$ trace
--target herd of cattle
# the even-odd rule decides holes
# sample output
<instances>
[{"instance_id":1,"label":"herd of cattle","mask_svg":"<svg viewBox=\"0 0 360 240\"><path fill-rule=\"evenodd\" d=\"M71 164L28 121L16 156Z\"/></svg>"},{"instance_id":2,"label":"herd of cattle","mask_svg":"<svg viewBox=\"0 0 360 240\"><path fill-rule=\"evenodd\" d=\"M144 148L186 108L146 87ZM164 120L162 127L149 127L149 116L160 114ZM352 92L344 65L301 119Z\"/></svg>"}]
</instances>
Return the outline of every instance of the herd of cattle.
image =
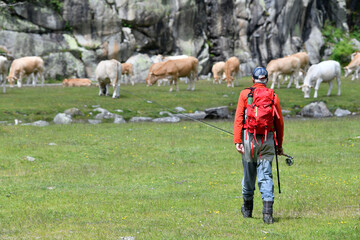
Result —
<instances>
[{"instance_id":1,"label":"herd of cattle","mask_svg":"<svg viewBox=\"0 0 360 240\"><path fill-rule=\"evenodd\" d=\"M341 73L340 63L330 60L325 61L309 66L309 55L305 52L301 52L281 58L271 60L266 67L271 83L272 90L276 84L280 89L280 83L284 83L290 77L287 87L289 89L294 81L296 88L302 89L305 98L310 98L311 87L315 89L314 98L317 98L317 92L322 82L329 83L328 97L330 94L333 86L332 82L336 77L338 88L338 95L342 94L340 89L341 83L340 77ZM149 87L157 82L159 86L162 82L169 82L171 86L170 91L172 91L174 84L178 92L178 79L182 77L188 78L188 90L195 90L195 79L198 80L198 59L184 55L168 57L163 61L151 64L145 82ZM22 78L27 77L27 85L32 77L32 85L36 85L40 78L42 86L44 83L44 61L39 57L34 56L15 59L11 64L8 76L6 77L8 71L9 65L8 59L0 55L0 76L4 94L6 90L5 85L7 80L12 88L17 81L17 86L22 87ZM129 63L122 63L113 59L101 61L96 68L95 73L99 88L99 96L105 95L109 96L109 86L112 85L114 89L112 97L119 98L119 94L121 78L124 77L127 84L130 79L132 85L134 85L133 74L133 66ZM226 81L228 87L234 87L234 80L240 71L240 60L236 57L231 57L225 62L218 62L213 65L212 70L215 85L219 84L223 81ZM344 69L346 78L349 74L353 74L352 79L358 79L358 72L360 69L360 53L356 52L351 55L351 61ZM91 86L91 79L81 78L63 80L63 86ZM302 86L298 83L302 81Z\"/></svg>"}]
</instances>

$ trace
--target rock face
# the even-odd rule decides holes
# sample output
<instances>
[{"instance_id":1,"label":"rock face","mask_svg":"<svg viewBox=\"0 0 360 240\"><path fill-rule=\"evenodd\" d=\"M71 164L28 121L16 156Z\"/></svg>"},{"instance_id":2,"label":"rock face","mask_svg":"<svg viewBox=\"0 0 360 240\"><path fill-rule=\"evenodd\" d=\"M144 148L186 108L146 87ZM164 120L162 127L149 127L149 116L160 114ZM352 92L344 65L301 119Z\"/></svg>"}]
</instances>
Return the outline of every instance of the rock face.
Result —
<instances>
[{"instance_id":1,"label":"rock face","mask_svg":"<svg viewBox=\"0 0 360 240\"><path fill-rule=\"evenodd\" d=\"M201 74L208 74L214 62L223 61L232 56L237 56L241 62L241 69L244 74L250 74L252 69L259 64L265 66L272 59L284 56L299 51L309 51L311 64L319 62L323 54L321 50L324 44L321 33L325 20L333 21L338 28L348 30L349 26L355 26L360 20L356 14L347 14L347 12L355 12L359 5L358 1L352 0L201 0L65 0L59 5L54 5L56 1L46 4L41 4L42 1L15 1L0 0L0 21L2 25L0 32L0 45L6 47L14 58L35 55L43 57L45 61L45 78L87 77L94 79L94 70L98 62L105 59L116 59L122 62L128 61L135 64L135 82L144 82L145 74L152 62L151 58L157 54L168 55L179 55L184 54L198 57Z\"/></svg>"}]
</instances>

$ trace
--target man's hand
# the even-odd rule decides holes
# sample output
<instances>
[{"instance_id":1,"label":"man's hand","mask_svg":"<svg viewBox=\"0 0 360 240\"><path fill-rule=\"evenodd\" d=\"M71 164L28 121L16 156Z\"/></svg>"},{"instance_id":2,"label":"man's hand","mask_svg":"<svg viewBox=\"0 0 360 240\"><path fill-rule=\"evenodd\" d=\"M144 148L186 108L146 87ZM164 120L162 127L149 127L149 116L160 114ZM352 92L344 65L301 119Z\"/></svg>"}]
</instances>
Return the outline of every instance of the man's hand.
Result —
<instances>
[{"instance_id":1,"label":"man's hand","mask_svg":"<svg viewBox=\"0 0 360 240\"><path fill-rule=\"evenodd\" d=\"M283 155L284 154L283 149L282 147L277 147L277 155Z\"/></svg>"},{"instance_id":2,"label":"man's hand","mask_svg":"<svg viewBox=\"0 0 360 240\"><path fill-rule=\"evenodd\" d=\"M239 153L244 154L244 147L242 143L239 144L238 142L235 146L236 146L236 149Z\"/></svg>"}]
</instances>

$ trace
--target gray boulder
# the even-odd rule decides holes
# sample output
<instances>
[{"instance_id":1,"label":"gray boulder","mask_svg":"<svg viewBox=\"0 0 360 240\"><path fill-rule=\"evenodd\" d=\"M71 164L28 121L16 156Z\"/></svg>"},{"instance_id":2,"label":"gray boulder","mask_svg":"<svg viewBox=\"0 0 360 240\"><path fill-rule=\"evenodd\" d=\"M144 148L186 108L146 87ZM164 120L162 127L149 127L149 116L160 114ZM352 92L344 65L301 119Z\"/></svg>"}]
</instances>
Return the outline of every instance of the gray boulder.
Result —
<instances>
[{"instance_id":1,"label":"gray boulder","mask_svg":"<svg viewBox=\"0 0 360 240\"><path fill-rule=\"evenodd\" d=\"M84 116L84 114L77 108L72 108L65 110L64 113L72 117L77 116Z\"/></svg>"},{"instance_id":2,"label":"gray boulder","mask_svg":"<svg viewBox=\"0 0 360 240\"><path fill-rule=\"evenodd\" d=\"M169 117L157 118L153 119L152 122L161 123L173 123L180 122L180 118L178 117L176 117L172 116L174 117Z\"/></svg>"},{"instance_id":3,"label":"gray boulder","mask_svg":"<svg viewBox=\"0 0 360 240\"><path fill-rule=\"evenodd\" d=\"M114 118L114 123L117 124L126 123L126 119L125 121L122 116L118 115L115 115L117 116Z\"/></svg>"},{"instance_id":4,"label":"gray boulder","mask_svg":"<svg viewBox=\"0 0 360 240\"><path fill-rule=\"evenodd\" d=\"M197 111L194 113L189 113L175 114L173 115L181 119L186 120L196 119L197 120L201 120L205 119L206 115L206 113L202 111Z\"/></svg>"},{"instance_id":5,"label":"gray boulder","mask_svg":"<svg viewBox=\"0 0 360 240\"><path fill-rule=\"evenodd\" d=\"M351 115L351 112L349 110L345 110L340 108L337 108L334 114L334 115L338 117L342 117L346 116Z\"/></svg>"},{"instance_id":6,"label":"gray boulder","mask_svg":"<svg viewBox=\"0 0 360 240\"><path fill-rule=\"evenodd\" d=\"M88 119L88 123L95 125L95 124L99 124L103 121L102 120L96 119Z\"/></svg>"},{"instance_id":7,"label":"gray boulder","mask_svg":"<svg viewBox=\"0 0 360 240\"><path fill-rule=\"evenodd\" d=\"M149 122L153 120L153 118L149 117L133 117L128 121L131 122Z\"/></svg>"},{"instance_id":8,"label":"gray boulder","mask_svg":"<svg viewBox=\"0 0 360 240\"><path fill-rule=\"evenodd\" d=\"M144 54L136 54L128 59L126 62L127 63L131 63L133 66L133 71L134 75L133 76L133 80L137 83L145 83L145 78L147 77L149 70L150 67L152 63L151 59L148 55Z\"/></svg>"},{"instance_id":9,"label":"gray boulder","mask_svg":"<svg viewBox=\"0 0 360 240\"><path fill-rule=\"evenodd\" d=\"M306 117L320 118L327 117L331 117L332 115L333 114L329 111L324 102L314 102L305 106L300 112L301 116Z\"/></svg>"},{"instance_id":10,"label":"gray boulder","mask_svg":"<svg viewBox=\"0 0 360 240\"><path fill-rule=\"evenodd\" d=\"M221 119L228 118L229 114L228 107L226 106L220 106L222 107L218 107L205 109L206 117L204 118L215 119Z\"/></svg>"},{"instance_id":11,"label":"gray boulder","mask_svg":"<svg viewBox=\"0 0 360 240\"><path fill-rule=\"evenodd\" d=\"M53 120L55 124L70 124L72 121L71 117L68 115L64 113L58 113L54 118Z\"/></svg>"},{"instance_id":12,"label":"gray boulder","mask_svg":"<svg viewBox=\"0 0 360 240\"><path fill-rule=\"evenodd\" d=\"M50 125L49 124L49 122L41 120L34 122L30 125L41 127Z\"/></svg>"}]
</instances>

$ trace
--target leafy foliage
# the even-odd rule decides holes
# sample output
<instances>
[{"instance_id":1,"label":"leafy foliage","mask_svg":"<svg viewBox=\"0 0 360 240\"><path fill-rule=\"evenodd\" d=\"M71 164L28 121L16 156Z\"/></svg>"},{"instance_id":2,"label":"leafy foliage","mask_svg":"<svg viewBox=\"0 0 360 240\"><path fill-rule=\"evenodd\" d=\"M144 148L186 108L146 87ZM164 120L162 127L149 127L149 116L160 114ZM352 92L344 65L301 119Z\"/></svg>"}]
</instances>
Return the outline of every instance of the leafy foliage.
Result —
<instances>
[{"instance_id":1,"label":"leafy foliage","mask_svg":"<svg viewBox=\"0 0 360 240\"><path fill-rule=\"evenodd\" d=\"M333 49L330 59L338 61L342 65L348 64L350 57L349 57L355 50L351 43L351 39L356 39L360 41L360 31L358 27L355 27L352 32L348 33L338 28L332 23L330 21L326 21L322 31L325 41L325 47L332 47Z\"/></svg>"}]
</instances>

